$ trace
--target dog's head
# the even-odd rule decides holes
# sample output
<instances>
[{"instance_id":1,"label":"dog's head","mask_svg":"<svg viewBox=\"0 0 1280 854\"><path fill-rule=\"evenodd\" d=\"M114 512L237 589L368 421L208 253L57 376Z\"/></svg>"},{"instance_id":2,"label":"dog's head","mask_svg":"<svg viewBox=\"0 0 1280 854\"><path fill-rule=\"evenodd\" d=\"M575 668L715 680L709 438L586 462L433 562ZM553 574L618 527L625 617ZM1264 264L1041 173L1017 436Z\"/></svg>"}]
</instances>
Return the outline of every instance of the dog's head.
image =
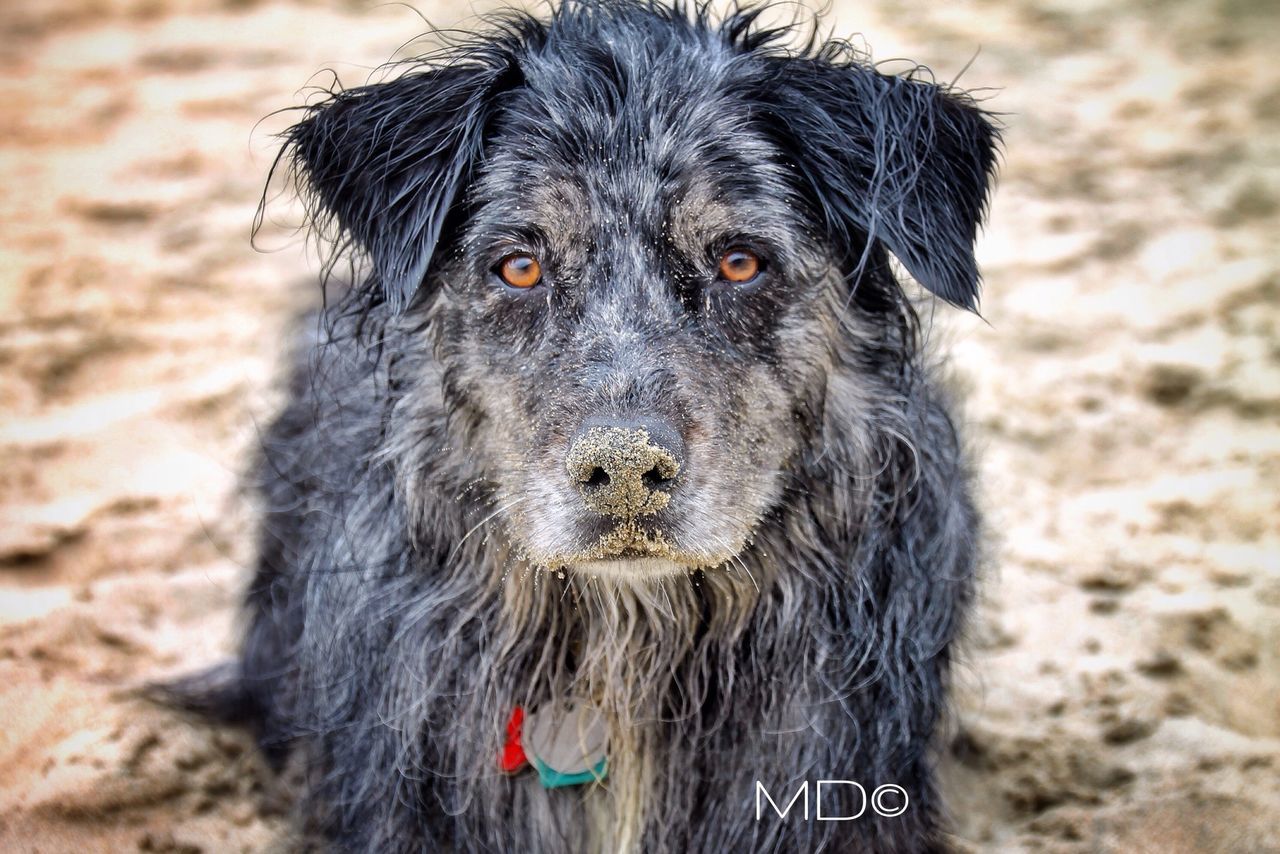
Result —
<instances>
[{"instance_id":1,"label":"dog's head","mask_svg":"<svg viewBox=\"0 0 1280 854\"><path fill-rule=\"evenodd\" d=\"M599 0L566 4L547 23L513 15L493 32L395 80L337 93L290 131L290 149L317 215L360 249L373 267L365 297L416 319L422 348L433 348L466 435L458 438L492 488L493 513L531 563L598 573L656 574L731 561L784 492L787 466L822 429L824 396L833 373L877 369L848 358L850 336L865 336L866 352L912 346L890 334L908 308L887 264L890 252L924 287L953 304L973 308L979 281L972 250L993 165L995 131L968 99L919 78L884 76L837 45L790 52L747 11L720 22L645 2Z\"/></svg>"}]
</instances>

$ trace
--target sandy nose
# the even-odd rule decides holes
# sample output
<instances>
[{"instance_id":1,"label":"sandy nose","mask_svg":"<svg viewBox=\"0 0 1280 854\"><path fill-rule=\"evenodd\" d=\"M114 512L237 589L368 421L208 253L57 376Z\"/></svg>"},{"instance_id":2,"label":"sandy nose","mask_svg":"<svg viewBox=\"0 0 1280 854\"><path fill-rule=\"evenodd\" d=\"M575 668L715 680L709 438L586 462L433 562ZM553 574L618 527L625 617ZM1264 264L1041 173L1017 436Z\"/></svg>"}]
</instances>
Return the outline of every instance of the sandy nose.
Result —
<instances>
[{"instance_id":1,"label":"sandy nose","mask_svg":"<svg viewBox=\"0 0 1280 854\"><path fill-rule=\"evenodd\" d=\"M628 518L656 513L669 503L671 490L682 467L682 449L677 433L663 425L596 425L584 426L574 439L568 452L566 468L588 508L600 514L617 518Z\"/></svg>"}]
</instances>

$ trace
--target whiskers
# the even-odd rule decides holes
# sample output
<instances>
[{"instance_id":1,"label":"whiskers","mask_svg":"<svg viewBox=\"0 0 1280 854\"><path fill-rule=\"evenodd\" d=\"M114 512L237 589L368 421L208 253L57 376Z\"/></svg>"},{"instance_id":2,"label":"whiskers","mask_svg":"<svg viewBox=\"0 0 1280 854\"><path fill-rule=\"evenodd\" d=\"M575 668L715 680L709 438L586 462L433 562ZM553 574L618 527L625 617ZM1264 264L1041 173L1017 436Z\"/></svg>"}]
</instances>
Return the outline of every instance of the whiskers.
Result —
<instances>
[{"instance_id":1,"label":"whiskers","mask_svg":"<svg viewBox=\"0 0 1280 854\"><path fill-rule=\"evenodd\" d=\"M478 531L498 516L514 509L525 503L527 497L521 496L498 508L486 516L467 531L448 554L446 561L450 561L454 558L469 539Z\"/></svg>"}]
</instances>

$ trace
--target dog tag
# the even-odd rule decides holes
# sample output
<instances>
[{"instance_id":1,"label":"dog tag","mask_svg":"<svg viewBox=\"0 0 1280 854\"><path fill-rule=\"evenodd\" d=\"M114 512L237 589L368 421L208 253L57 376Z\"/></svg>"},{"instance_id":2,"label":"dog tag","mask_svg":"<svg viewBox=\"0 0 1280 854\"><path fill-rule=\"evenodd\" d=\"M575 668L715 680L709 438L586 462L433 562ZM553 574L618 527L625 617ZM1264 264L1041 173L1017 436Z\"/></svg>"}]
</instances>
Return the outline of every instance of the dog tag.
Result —
<instances>
[{"instance_id":1,"label":"dog tag","mask_svg":"<svg viewBox=\"0 0 1280 854\"><path fill-rule=\"evenodd\" d=\"M538 771L541 783L548 788L580 784L603 779L607 770L607 729L603 716L597 708L582 701L572 700L548 705L525 715L522 730L522 744L530 761Z\"/></svg>"},{"instance_id":2,"label":"dog tag","mask_svg":"<svg viewBox=\"0 0 1280 854\"><path fill-rule=\"evenodd\" d=\"M525 713L522 707L516 705L509 719L506 728L506 738L500 756L500 767L506 773L510 774L519 771L527 762L527 757L521 742L524 717Z\"/></svg>"}]
</instances>

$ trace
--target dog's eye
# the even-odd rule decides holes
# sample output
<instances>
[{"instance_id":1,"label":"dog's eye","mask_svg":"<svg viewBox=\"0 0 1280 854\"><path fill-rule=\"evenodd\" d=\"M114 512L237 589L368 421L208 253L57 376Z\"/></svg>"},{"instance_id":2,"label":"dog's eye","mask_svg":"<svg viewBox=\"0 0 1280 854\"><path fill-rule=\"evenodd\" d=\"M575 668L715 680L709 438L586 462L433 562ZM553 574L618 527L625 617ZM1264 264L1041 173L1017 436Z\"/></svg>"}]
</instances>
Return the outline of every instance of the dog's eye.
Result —
<instances>
[{"instance_id":1,"label":"dog's eye","mask_svg":"<svg viewBox=\"0 0 1280 854\"><path fill-rule=\"evenodd\" d=\"M496 266L495 271L506 284L515 288L525 289L533 287L541 281L542 273L540 263L533 255L525 253L516 253L506 257Z\"/></svg>"},{"instance_id":2,"label":"dog's eye","mask_svg":"<svg viewBox=\"0 0 1280 854\"><path fill-rule=\"evenodd\" d=\"M749 283L757 277L762 267L761 259L754 253L745 249L732 249L721 256L718 271L719 278L727 282L738 284Z\"/></svg>"}]
</instances>

